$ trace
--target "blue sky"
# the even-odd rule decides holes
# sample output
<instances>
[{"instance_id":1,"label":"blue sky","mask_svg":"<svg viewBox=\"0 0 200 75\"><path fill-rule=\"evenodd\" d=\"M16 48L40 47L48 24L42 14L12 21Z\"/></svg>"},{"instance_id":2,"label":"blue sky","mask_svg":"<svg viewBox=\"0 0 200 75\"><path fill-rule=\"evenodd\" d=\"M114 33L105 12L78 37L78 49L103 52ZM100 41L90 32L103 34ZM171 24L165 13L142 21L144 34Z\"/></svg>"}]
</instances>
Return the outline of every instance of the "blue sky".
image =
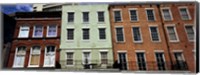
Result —
<instances>
[{"instance_id":1,"label":"blue sky","mask_svg":"<svg viewBox=\"0 0 200 75\"><path fill-rule=\"evenodd\" d=\"M1 9L2 12L6 14L11 14L17 12L28 12L32 11L32 5L28 4L18 4L14 5L1 5L2 8Z\"/></svg>"}]
</instances>

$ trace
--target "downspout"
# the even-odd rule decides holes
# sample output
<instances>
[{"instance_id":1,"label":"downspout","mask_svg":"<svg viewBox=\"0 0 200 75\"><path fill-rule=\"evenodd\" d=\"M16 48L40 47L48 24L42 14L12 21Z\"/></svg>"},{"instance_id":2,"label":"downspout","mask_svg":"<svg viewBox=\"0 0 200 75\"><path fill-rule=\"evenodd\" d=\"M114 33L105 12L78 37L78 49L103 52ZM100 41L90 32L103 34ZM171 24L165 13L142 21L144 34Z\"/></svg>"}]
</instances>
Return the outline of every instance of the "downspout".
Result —
<instances>
[{"instance_id":1,"label":"downspout","mask_svg":"<svg viewBox=\"0 0 200 75\"><path fill-rule=\"evenodd\" d=\"M160 5L158 4L157 6L159 10L159 12L158 10L161 21L161 25L162 29L165 29L163 30L164 34L165 40L167 47L167 49L169 57L170 62L171 66L170 64L171 68L172 69L173 69L173 65L172 58L170 50L167 36L164 25L163 19L161 14L162 14L160 9Z\"/></svg>"}]
</instances>

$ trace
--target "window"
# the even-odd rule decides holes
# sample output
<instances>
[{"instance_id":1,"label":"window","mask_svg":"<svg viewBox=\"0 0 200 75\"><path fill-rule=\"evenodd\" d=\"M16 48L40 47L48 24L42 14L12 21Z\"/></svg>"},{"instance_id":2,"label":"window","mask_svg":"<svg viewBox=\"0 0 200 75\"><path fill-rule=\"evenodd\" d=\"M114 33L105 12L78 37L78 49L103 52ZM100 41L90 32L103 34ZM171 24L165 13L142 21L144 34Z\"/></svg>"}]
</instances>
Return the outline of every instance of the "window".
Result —
<instances>
[{"instance_id":1,"label":"window","mask_svg":"<svg viewBox=\"0 0 200 75\"><path fill-rule=\"evenodd\" d=\"M89 12L83 12L83 22L89 22Z\"/></svg>"},{"instance_id":2,"label":"window","mask_svg":"<svg viewBox=\"0 0 200 75\"><path fill-rule=\"evenodd\" d=\"M34 66L35 67L39 67L40 53L40 46L33 46L30 53L29 66L30 67Z\"/></svg>"},{"instance_id":3,"label":"window","mask_svg":"<svg viewBox=\"0 0 200 75\"><path fill-rule=\"evenodd\" d=\"M118 43L119 42L123 42L124 41L123 28L116 28L116 34Z\"/></svg>"},{"instance_id":4,"label":"window","mask_svg":"<svg viewBox=\"0 0 200 75\"><path fill-rule=\"evenodd\" d=\"M155 21L153 9L148 9L146 10L148 21Z\"/></svg>"},{"instance_id":5,"label":"window","mask_svg":"<svg viewBox=\"0 0 200 75\"><path fill-rule=\"evenodd\" d=\"M74 38L74 29L67 29L67 40L73 40Z\"/></svg>"},{"instance_id":6,"label":"window","mask_svg":"<svg viewBox=\"0 0 200 75\"><path fill-rule=\"evenodd\" d=\"M74 12L68 12L68 20L69 24L70 22L74 22Z\"/></svg>"},{"instance_id":7,"label":"window","mask_svg":"<svg viewBox=\"0 0 200 75\"><path fill-rule=\"evenodd\" d=\"M174 53L176 64L175 65L177 69L179 69L183 70L187 69L187 65L183 57L182 52L176 52Z\"/></svg>"},{"instance_id":8,"label":"window","mask_svg":"<svg viewBox=\"0 0 200 75\"><path fill-rule=\"evenodd\" d=\"M14 62L13 67L23 67L24 65L25 56L26 52L26 47L25 46L21 46L16 49L16 50Z\"/></svg>"},{"instance_id":9,"label":"window","mask_svg":"<svg viewBox=\"0 0 200 75\"><path fill-rule=\"evenodd\" d=\"M100 52L101 56L101 63L104 64L108 64L107 53L108 52Z\"/></svg>"},{"instance_id":10,"label":"window","mask_svg":"<svg viewBox=\"0 0 200 75\"><path fill-rule=\"evenodd\" d=\"M130 20L133 21L138 21L137 15L137 11L135 10L130 10Z\"/></svg>"},{"instance_id":11,"label":"window","mask_svg":"<svg viewBox=\"0 0 200 75\"><path fill-rule=\"evenodd\" d=\"M115 22L121 22L122 21L121 16L121 11L119 10L115 10L114 12L114 16Z\"/></svg>"},{"instance_id":12,"label":"window","mask_svg":"<svg viewBox=\"0 0 200 75\"><path fill-rule=\"evenodd\" d=\"M190 19L188 10L185 8L181 8L179 9L182 20L189 20Z\"/></svg>"},{"instance_id":13,"label":"window","mask_svg":"<svg viewBox=\"0 0 200 75\"><path fill-rule=\"evenodd\" d=\"M165 65L164 54L162 53L155 53L156 57L157 64L158 68L158 70L165 70Z\"/></svg>"},{"instance_id":14,"label":"window","mask_svg":"<svg viewBox=\"0 0 200 75\"><path fill-rule=\"evenodd\" d=\"M133 32L134 42L142 42L141 33L140 32L140 28L138 27L134 27L132 28Z\"/></svg>"},{"instance_id":15,"label":"window","mask_svg":"<svg viewBox=\"0 0 200 75\"><path fill-rule=\"evenodd\" d=\"M98 22L104 22L104 12L102 11L100 12L98 12Z\"/></svg>"},{"instance_id":16,"label":"window","mask_svg":"<svg viewBox=\"0 0 200 75\"><path fill-rule=\"evenodd\" d=\"M191 41L195 40L194 39L194 33L193 26L185 26L186 31L188 39Z\"/></svg>"},{"instance_id":17,"label":"window","mask_svg":"<svg viewBox=\"0 0 200 75\"><path fill-rule=\"evenodd\" d=\"M159 39L158 28L156 27L150 27L151 35L151 36L152 41L159 41Z\"/></svg>"},{"instance_id":18,"label":"window","mask_svg":"<svg viewBox=\"0 0 200 75\"><path fill-rule=\"evenodd\" d=\"M99 28L99 38L100 40L105 39L106 39L106 35L105 28Z\"/></svg>"},{"instance_id":19,"label":"window","mask_svg":"<svg viewBox=\"0 0 200 75\"><path fill-rule=\"evenodd\" d=\"M43 27L40 25L36 25L34 28L34 33L33 37L42 37L43 35Z\"/></svg>"},{"instance_id":20,"label":"window","mask_svg":"<svg viewBox=\"0 0 200 75\"><path fill-rule=\"evenodd\" d=\"M139 71L140 70L146 70L146 63L144 55L144 53L136 53L137 57L137 62Z\"/></svg>"},{"instance_id":21,"label":"window","mask_svg":"<svg viewBox=\"0 0 200 75\"><path fill-rule=\"evenodd\" d=\"M82 29L83 31L83 40L89 40L89 29Z\"/></svg>"},{"instance_id":22,"label":"window","mask_svg":"<svg viewBox=\"0 0 200 75\"><path fill-rule=\"evenodd\" d=\"M20 29L18 37L28 37L29 35L29 26L21 26Z\"/></svg>"},{"instance_id":23,"label":"window","mask_svg":"<svg viewBox=\"0 0 200 75\"><path fill-rule=\"evenodd\" d=\"M175 28L174 26L169 26L167 27L169 38L170 41L178 41L178 39L176 35Z\"/></svg>"},{"instance_id":24,"label":"window","mask_svg":"<svg viewBox=\"0 0 200 75\"><path fill-rule=\"evenodd\" d=\"M90 62L90 52L83 52L83 64L89 64Z\"/></svg>"},{"instance_id":25,"label":"window","mask_svg":"<svg viewBox=\"0 0 200 75\"><path fill-rule=\"evenodd\" d=\"M46 46L45 53L44 66L47 67L54 67L55 65L55 46Z\"/></svg>"},{"instance_id":26,"label":"window","mask_svg":"<svg viewBox=\"0 0 200 75\"><path fill-rule=\"evenodd\" d=\"M55 29L57 29L56 25L49 25L48 28L47 37L56 37L57 35L57 30Z\"/></svg>"},{"instance_id":27,"label":"window","mask_svg":"<svg viewBox=\"0 0 200 75\"><path fill-rule=\"evenodd\" d=\"M66 55L67 53L67 57L66 62L67 60L66 65L73 65L73 52L67 52Z\"/></svg>"},{"instance_id":28,"label":"window","mask_svg":"<svg viewBox=\"0 0 200 75\"><path fill-rule=\"evenodd\" d=\"M168 9L162 9L163 16L164 20L168 21L172 20L171 11Z\"/></svg>"}]
</instances>

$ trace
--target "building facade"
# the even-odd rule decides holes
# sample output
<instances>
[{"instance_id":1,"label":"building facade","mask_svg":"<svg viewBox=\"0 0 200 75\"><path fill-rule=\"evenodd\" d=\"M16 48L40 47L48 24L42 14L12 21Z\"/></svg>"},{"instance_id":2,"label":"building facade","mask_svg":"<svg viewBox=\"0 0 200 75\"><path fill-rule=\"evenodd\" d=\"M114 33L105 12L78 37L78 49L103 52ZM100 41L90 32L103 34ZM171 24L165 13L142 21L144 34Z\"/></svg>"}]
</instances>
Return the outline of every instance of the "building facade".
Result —
<instances>
[{"instance_id":1,"label":"building facade","mask_svg":"<svg viewBox=\"0 0 200 75\"><path fill-rule=\"evenodd\" d=\"M125 70L135 70L133 71L141 70L147 71L170 70L188 70L194 72L195 67L194 63L195 61L193 56L194 56L193 52L194 48L194 32L193 27L195 26L194 21L194 13L195 11L193 3L182 3L184 4L179 3L175 4L176 3L169 4L171 3L155 4L148 4L144 3L142 4L111 4L109 8L110 16L111 27L112 39L114 55L114 60L120 64L120 69ZM181 20L181 18L186 19L187 20ZM191 41L185 39L191 39ZM169 9L171 10L164 10ZM169 15L174 15L172 16Z\"/></svg>"},{"instance_id":2,"label":"building facade","mask_svg":"<svg viewBox=\"0 0 200 75\"><path fill-rule=\"evenodd\" d=\"M62 21L61 42L60 46L61 50L60 53L60 62L63 70L64 69L81 69L86 68L84 69L93 68L107 68L112 67L113 62L113 58L112 45L111 38L110 25L109 18L108 5L106 4L104 5L73 5L71 6L67 5L63 5L62 10Z\"/></svg>"},{"instance_id":3,"label":"building facade","mask_svg":"<svg viewBox=\"0 0 200 75\"><path fill-rule=\"evenodd\" d=\"M8 67L9 68L25 68L29 69L34 68L56 68L56 63L59 63L59 52L60 36L61 12L19 12L17 13L16 14L16 25L14 35L10 52L9 56Z\"/></svg>"}]
</instances>

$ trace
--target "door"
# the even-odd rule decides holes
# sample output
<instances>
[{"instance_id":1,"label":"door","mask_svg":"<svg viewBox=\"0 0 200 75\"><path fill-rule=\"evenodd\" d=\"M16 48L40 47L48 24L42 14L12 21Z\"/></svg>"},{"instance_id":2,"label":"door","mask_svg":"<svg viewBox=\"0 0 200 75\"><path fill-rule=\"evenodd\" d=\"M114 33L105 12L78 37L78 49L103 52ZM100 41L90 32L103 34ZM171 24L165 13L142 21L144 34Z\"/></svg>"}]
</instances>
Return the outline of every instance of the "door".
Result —
<instances>
[{"instance_id":1,"label":"door","mask_svg":"<svg viewBox=\"0 0 200 75\"><path fill-rule=\"evenodd\" d=\"M156 58L158 70L165 70L165 66L164 55L163 53L156 53Z\"/></svg>"},{"instance_id":2,"label":"door","mask_svg":"<svg viewBox=\"0 0 200 75\"><path fill-rule=\"evenodd\" d=\"M118 54L119 58L119 62L120 68L119 66L120 70L127 70L127 64L126 53L120 53Z\"/></svg>"}]
</instances>

